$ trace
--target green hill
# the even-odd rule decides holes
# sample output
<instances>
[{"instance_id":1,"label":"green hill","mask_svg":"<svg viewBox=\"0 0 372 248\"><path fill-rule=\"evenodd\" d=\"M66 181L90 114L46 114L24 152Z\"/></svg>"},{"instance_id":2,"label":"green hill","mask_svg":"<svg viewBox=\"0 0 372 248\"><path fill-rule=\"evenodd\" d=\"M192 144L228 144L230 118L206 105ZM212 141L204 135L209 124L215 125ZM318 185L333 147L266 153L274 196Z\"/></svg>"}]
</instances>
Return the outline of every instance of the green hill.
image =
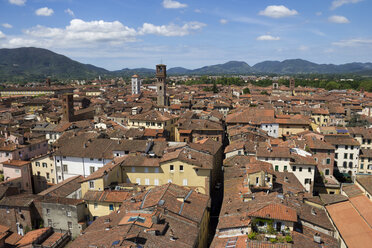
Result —
<instances>
[{"instance_id":1,"label":"green hill","mask_svg":"<svg viewBox=\"0 0 372 248\"><path fill-rule=\"evenodd\" d=\"M70 59L68 57L52 52L48 50L39 48L27 47L28 48L4 49L0 49L0 81L16 81L37 80L41 80L47 77L62 79L83 79L92 78L104 74L108 74L107 70L87 64L83 64Z\"/></svg>"}]
</instances>

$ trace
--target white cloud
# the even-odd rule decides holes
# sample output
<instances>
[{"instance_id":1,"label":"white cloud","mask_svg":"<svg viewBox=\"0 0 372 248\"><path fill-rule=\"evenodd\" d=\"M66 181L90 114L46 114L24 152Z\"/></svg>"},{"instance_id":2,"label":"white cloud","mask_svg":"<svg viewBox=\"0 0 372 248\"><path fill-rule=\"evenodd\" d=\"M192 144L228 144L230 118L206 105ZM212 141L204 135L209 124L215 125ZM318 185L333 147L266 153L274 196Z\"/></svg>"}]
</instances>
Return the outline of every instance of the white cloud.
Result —
<instances>
[{"instance_id":1,"label":"white cloud","mask_svg":"<svg viewBox=\"0 0 372 248\"><path fill-rule=\"evenodd\" d=\"M53 9L51 9L47 7L42 7L44 8L40 8L35 11L35 14L39 16L50 16L54 13Z\"/></svg>"},{"instance_id":2,"label":"white cloud","mask_svg":"<svg viewBox=\"0 0 372 248\"><path fill-rule=\"evenodd\" d=\"M280 37L276 37L269 35L263 35L258 37L257 36L256 40L263 41L275 41L280 40Z\"/></svg>"},{"instance_id":3,"label":"white cloud","mask_svg":"<svg viewBox=\"0 0 372 248\"><path fill-rule=\"evenodd\" d=\"M297 11L293 9L291 10L286 7L282 5L269 5L271 6L267 6L265 10L259 12L259 15L261 15L273 18L280 18L297 15L298 13Z\"/></svg>"},{"instance_id":4,"label":"white cloud","mask_svg":"<svg viewBox=\"0 0 372 248\"><path fill-rule=\"evenodd\" d=\"M12 4L16 5L21 6L25 5L26 1L27 0L9 0L9 3Z\"/></svg>"},{"instance_id":5,"label":"white cloud","mask_svg":"<svg viewBox=\"0 0 372 248\"><path fill-rule=\"evenodd\" d=\"M86 43L105 42L111 42L111 44L119 44L135 40L136 30L123 25L123 24L118 21L111 22L99 21L92 21L88 22L78 19L74 19L70 21L70 25L63 29L59 28L52 28L39 25L24 32L29 36L37 38L57 44L63 42L67 45L78 45Z\"/></svg>"},{"instance_id":6,"label":"white cloud","mask_svg":"<svg viewBox=\"0 0 372 248\"><path fill-rule=\"evenodd\" d=\"M73 17L75 16L73 11L72 10L68 8L68 10L67 8L64 12L68 14Z\"/></svg>"},{"instance_id":7,"label":"white cloud","mask_svg":"<svg viewBox=\"0 0 372 248\"><path fill-rule=\"evenodd\" d=\"M349 47L364 46L368 46L372 45L372 39L354 38L356 39L342 40L338 42L333 42L332 44L337 46L344 47Z\"/></svg>"},{"instance_id":8,"label":"white cloud","mask_svg":"<svg viewBox=\"0 0 372 248\"><path fill-rule=\"evenodd\" d=\"M229 22L225 19L220 19L219 23L220 22L222 24L227 24Z\"/></svg>"},{"instance_id":9,"label":"white cloud","mask_svg":"<svg viewBox=\"0 0 372 248\"><path fill-rule=\"evenodd\" d=\"M9 28L9 29L13 27L11 24L7 23L3 23L2 26L5 28Z\"/></svg>"},{"instance_id":10,"label":"white cloud","mask_svg":"<svg viewBox=\"0 0 372 248\"><path fill-rule=\"evenodd\" d=\"M343 16L339 16L335 15L328 18L328 20L329 22L342 24L349 23L351 22L345 17Z\"/></svg>"},{"instance_id":11,"label":"white cloud","mask_svg":"<svg viewBox=\"0 0 372 248\"><path fill-rule=\"evenodd\" d=\"M142 27L139 30L139 34L143 35L146 34L152 34L166 36L184 36L189 34L193 30L199 30L203 28L206 24L199 22L189 22L187 23L186 23L182 26L180 26L173 24L157 26L153 24L148 23L144 23Z\"/></svg>"},{"instance_id":12,"label":"white cloud","mask_svg":"<svg viewBox=\"0 0 372 248\"><path fill-rule=\"evenodd\" d=\"M308 51L309 49L309 47L304 45L301 45L298 49L298 50L303 51Z\"/></svg>"},{"instance_id":13,"label":"white cloud","mask_svg":"<svg viewBox=\"0 0 372 248\"><path fill-rule=\"evenodd\" d=\"M5 39L6 37L6 36L1 30L0 32L0 39Z\"/></svg>"},{"instance_id":14,"label":"white cloud","mask_svg":"<svg viewBox=\"0 0 372 248\"><path fill-rule=\"evenodd\" d=\"M5 42L1 42L0 47L9 47L32 46L57 49L60 48L65 49L74 48L78 49L83 48L101 48L103 43L111 48L116 47L121 47L125 44L138 41L137 37L150 34L165 36L186 36L194 31L202 29L206 24L198 22L189 22L182 25L171 24L158 26L148 23L144 23L140 28L134 28L123 25L120 21L107 22L102 20L86 21L79 19L72 19L67 27L61 28L57 28L38 25L28 29L24 30L22 35L12 36L5 37Z\"/></svg>"},{"instance_id":15,"label":"white cloud","mask_svg":"<svg viewBox=\"0 0 372 248\"><path fill-rule=\"evenodd\" d=\"M183 8L187 7L187 4L184 4L177 1L171 0L163 0L163 4L162 2L164 8L170 9L174 9Z\"/></svg>"},{"instance_id":16,"label":"white cloud","mask_svg":"<svg viewBox=\"0 0 372 248\"><path fill-rule=\"evenodd\" d=\"M332 10L342 6L346 4L354 4L362 1L364 0L334 0L332 3L331 8Z\"/></svg>"},{"instance_id":17,"label":"white cloud","mask_svg":"<svg viewBox=\"0 0 372 248\"><path fill-rule=\"evenodd\" d=\"M195 9L194 12L196 13L200 13L203 12L199 9Z\"/></svg>"}]
</instances>

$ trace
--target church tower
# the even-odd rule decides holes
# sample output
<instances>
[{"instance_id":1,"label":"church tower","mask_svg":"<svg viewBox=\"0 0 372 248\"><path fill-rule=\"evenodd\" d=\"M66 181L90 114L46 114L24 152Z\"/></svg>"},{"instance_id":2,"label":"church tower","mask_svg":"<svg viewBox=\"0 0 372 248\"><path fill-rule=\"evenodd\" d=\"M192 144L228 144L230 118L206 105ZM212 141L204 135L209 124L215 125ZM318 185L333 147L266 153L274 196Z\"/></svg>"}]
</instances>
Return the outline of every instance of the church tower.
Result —
<instances>
[{"instance_id":1,"label":"church tower","mask_svg":"<svg viewBox=\"0 0 372 248\"><path fill-rule=\"evenodd\" d=\"M133 94L131 95L140 94L140 90L141 84L140 79L138 75L133 75L131 79L132 93Z\"/></svg>"},{"instance_id":2,"label":"church tower","mask_svg":"<svg viewBox=\"0 0 372 248\"><path fill-rule=\"evenodd\" d=\"M156 64L156 72L157 84L156 82L157 90L157 105L160 106L167 106L166 87L166 65L162 64L158 64L157 66Z\"/></svg>"}]
</instances>

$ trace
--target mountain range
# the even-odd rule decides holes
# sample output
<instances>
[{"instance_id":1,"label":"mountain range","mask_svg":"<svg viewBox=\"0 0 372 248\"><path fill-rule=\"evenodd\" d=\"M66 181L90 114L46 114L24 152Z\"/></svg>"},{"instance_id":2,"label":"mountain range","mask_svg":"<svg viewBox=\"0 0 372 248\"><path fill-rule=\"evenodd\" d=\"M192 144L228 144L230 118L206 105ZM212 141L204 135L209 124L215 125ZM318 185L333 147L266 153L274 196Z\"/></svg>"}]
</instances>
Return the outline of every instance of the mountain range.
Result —
<instances>
[{"instance_id":1,"label":"mountain range","mask_svg":"<svg viewBox=\"0 0 372 248\"><path fill-rule=\"evenodd\" d=\"M151 76L155 74L155 69L141 68L132 69L126 68L115 71L109 71L105 69L88 64L83 64L64 56L45 49L29 47L25 48L5 49L0 49L0 81L40 80L49 77L61 79L84 79L97 77L98 75L105 76L130 76L134 74L138 74L142 76ZM226 63L201 67L196 69L188 69L181 67L168 68L167 73L170 75L227 75L270 74L349 74L372 75L372 63L349 63L340 65L328 64L318 64L300 59L289 59L282 61L264 61L251 66L242 61L230 61Z\"/></svg>"}]
</instances>

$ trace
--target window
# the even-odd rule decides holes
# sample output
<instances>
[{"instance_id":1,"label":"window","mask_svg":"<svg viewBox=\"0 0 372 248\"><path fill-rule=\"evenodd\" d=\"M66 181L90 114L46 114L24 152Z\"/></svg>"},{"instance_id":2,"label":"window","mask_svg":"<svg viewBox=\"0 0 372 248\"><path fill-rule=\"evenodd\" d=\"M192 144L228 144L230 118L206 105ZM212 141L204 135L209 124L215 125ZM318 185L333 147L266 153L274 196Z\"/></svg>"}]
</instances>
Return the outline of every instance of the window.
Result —
<instances>
[{"instance_id":1,"label":"window","mask_svg":"<svg viewBox=\"0 0 372 248\"><path fill-rule=\"evenodd\" d=\"M343 162L343 168L347 168L347 162L345 162L347 161Z\"/></svg>"},{"instance_id":2,"label":"window","mask_svg":"<svg viewBox=\"0 0 372 248\"><path fill-rule=\"evenodd\" d=\"M140 178L136 178L136 182L139 186L141 183L141 182Z\"/></svg>"},{"instance_id":3,"label":"window","mask_svg":"<svg viewBox=\"0 0 372 248\"><path fill-rule=\"evenodd\" d=\"M94 181L89 181L89 187L90 189L94 189L95 188Z\"/></svg>"},{"instance_id":4,"label":"window","mask_svg":"<svg viewBox=\"0 0 372 248\"><path fill-rule=\"evenodd\" d=\"M353 159L353 154L351 152L349 158L352 159Z\"/></svg>"},{"instance_id":5,"label":"window","mask_svg":"<svg viewBox=\"0 0 372 248\"><path fill-rule=\"evenodd\" d=\"M159 173L159 168L155 168L154 171L155 173Z\"/></svg>"},{"instance_id":6,"label":"window","mask_svg":"<svg viewBox=\"0 0 372 248\"><path fill-rule=\"evenodd\" d=\"M50 209L46 209L46 214L49 215L50 213Z\"/></svg>"},{"instance_id":7,"label":"window","mask_svg":"<svg viewBox=\"0 0 372 248\"><path fill-rule=\"evenodd\" d=\"M157 185L155 186L159 185L159 179L154 179L154 185Z\"/></svg>"},{"instance_id":8,"label":"window","mask_svg":"<svg viewBox=\"0 0 372 248\"><path fill-rule=\"evenodd\" d=\"M91 161L95 160L93 159L95 158L90 158Z\"/></svg>"},{"instance_id":9,"label":"window","mask_svg":"<svg viewBox=\"0 0 372 248\"><path fill-rule=\"evenodd\" d=\"M310 172L310 174L312 170L310 166L308 169L308 172Z\"/></svg>"},{"instance_id":10,"label":"window","mask_svg":"<svg viewBox=\"0 0 372 248\"><path fill-rule=\"evenodd\" d=\"M346 151L348 148L347 144L345 147Z\"/></svg>"},{"instance_id":11,"label":"window","mask_svg":"<svg viewBox=\"0 0 372 248\"><path fill-rule=\"evenodd\" d=\"M364 164L361 164L360 167L360 169L363 169L364 168Z\"/></svg>"},{"instance_id":12,"label":"window","mask_svg":"<svg viewBox=\"0 0 372 248\"><path fill-rule=\"evenodd\" d=\"M353 168L353 163L351 162L349 162L349 168Z\"/></svg>"},{"instance_id":13,"label":"window","mask_svg":"<svg viewBox=\"0 0 372 248\"><path fill-rule=\"evenodd\" d=\"M354 148L354 146L351 146L351 150L355 149Z\"/></svg>"},{"instance_id":14,"label":"window","mask_svg":"<svg viewBox=\"0 0 372 248\"><path fill-rule=\"evenodd\" d=\"M42 163L43 168L47 168L47 163Z\"/></svg>"},{"instance_id":15,"label":"window","mask_svg":"<svg viewBox=\"0 0 372 248\"><path fill-rule=\"evenodd\" d=\"M50 179L50 174L48 173L46 173L46 178L49 179Z\"/></svg>"},{"instance_id":16,"label":"window","mask_svg":"<svg viewBox=\"0 0 372 248\"><path fill-rule=\"evenodd\" d=\"M183 186L187 186L188 184L188 180L187 179L183 179Z\"/></svg>"},{"instance_id":17,"label":"window","mask_svg":"<svg viewBox=\"0 0 372 248\"><path fill-rule=\"evenodd\" d=\"M170 165L170 172L174 172L174 165Z\"/></svg>"},{"instance_id":18,"label":"window","mask_svg":"<svg viewBox=\"0 0 372 248\"><path fill-rule=\"evenodd\" d=\"M326 159L326 164L330 164L331 163L331 159L329 158Z\"/></svg>"},{"instance_id":19,"label":"window","mask_svg":"<svg viewBox=\"0 0 372 248\"><path fill-rule=\"evenodd\" d=\"M259 177L256 177L256 185L260 184L259 183Z\"/></svg>"},{"instance_id":20,"label":"window","mask_svg":"<svg viewBox=\"0 0 372 248\"><path fill-rule=\"evenodd\" d=\"M299 167L299 171L302 172L302 167Z\"/></svg>"},{"instance_id":21,"label":"window","mask_svg":"<svg viewBox=\"0 0 372 248\"><path fill-rule=\"evenodd\" d=\"M279 166L277 165L275 165L275 171L279 171Z\"/></svg>"},{"instance_id":22,"label":"window","mask_svg":"<svg viewBox=\"0 0 372 248\"><path fill-rule=\"evenodd\" d=\"M325 169L325 175L329 175L330 174L330 170L329 169Z\"/></svg>"},{"instance_id":23,"label":"window","mask_svg":"<svg viewBox=\"0 0 372 248\"><path fill-rule=\"evenodd\" d=\"M69 221L68 224L68 229L72 229L72 222Z\"/></svg>"},{"instance_id":24,"label":"window","mask_svg":"<svg viewBox=\"0 0 372 248\"><path fill-rule=\"evenodd\" d=\"M285 164L284 169L284 171L287 171L287 166Z\"/></svg>"},{"instance_id":25,"label":"window","mask_svg":"<svg viewBox=\"0 0 372 248\"><path fill-rule=\"evenodd\" d=\"M292 169L294 173L296 170L296 166L293 166Z\"/></svg>"},{"instance_id":26,"label":"window","mask_svg":"<svg viewBox=\"0 0 372 248\"><path fill-rule=\"evenodd\" d=\"M145 179L145 185L150 185L150 179L146 178Z\"/></svg>"},{"instance_id":27,"label":"window","mask_svg":"<svg viewBox=\"0 0 372 248\"><path fill-rule=\"evenodd\" d=\"M180 172L183 172L184 170L184 166L182 165L180 165Z\"/></svg>"},{"instance_id":28,"label":"window","mask_svg":"<svg viewBox=\"0 0 372 248\"><path fill-rule=\"evenodd\" d=\"M19 169L15 169L15 173L20 173L20 170Z\"/></svg>"},{"instance_id":29,"label":"window","mask_svg":"<svg viewBox=\"0 0 372 248\"><path fill-rule=\"evenodd\" d=\"M146 173L150 172L149 171L148 167L144 167L144 172Z\"/></svg>"},{"instance_id":30,"label":"window","mask_svg":"<svg viewBox=\"0 0 372 248\"><path fill-rule=\"evenodd\" d=\"M94 204L94 209L97 209L98 207L98 203L96 201Z\"/></svg>"},{"instance_id":31,"label":"window","mask_svg":"<svg viewBox=\"0 0 372 248\"><path fill-rule=\"evenodd\" d=\"M344 159L347 159L348 155L346 152L344 155Z\"/></svg>"},{"instance_id":32,"label":"window","mask_svg":"<svg viewBox=\"0 0 372 248\"><path fill-rule=\"evenodd\" d=\"M52 225L52 220L50 219L48 219L48 226L51 227L52 227L53 223Z\"/></svg>"},{"instance_id":33,"label":"window","mask_svg":"<svg viewBox=\"0 0 372 248\"><path fill-rule=\"evenodd\" d=\"M306 178L304 182L306 184L311 184L311 180L312 179Z\"/></svg>"},{"instance_id":34,"label":"window","mask_svg":"<svg viewBox=\"0 0 372 248\"><path fill-rule=\"evenodd\" d=\"M71 217L71 211L66 211L66 216Z\"/></svg>"},{"instance_id":35,"label":"window","mask_svg":"<svg viewBox=\"0 0 372 248\"><path fill-rule=\"evenodd\" d=\"M40 162L36 162L35 165L39 167L40 167Z\"/></svg>"},{"instance_id":36,"label":"window","mask_svg":"<svg viewBox=\"0 0 372 248\"><path fill-rule=\"evenodd\" d=\"M63 167L63 171L64 173L68 173L68 165L64 164Z\"/></svg>"},{"instance_id":37,"label":"window","mask_svg":"<svg viewBox=\"0 0 372 248\"><path fill-rule=\"evenodd\" d=\"M109 210L112 211L114 210L114 205L113 204L109 204Z\"/></svg>"},{"instance_id":38,"label":"window","mask_svg":"<svg viewBox=\"0 0 372 248\"><path fill-rule=\"evenodd\" d=\"M131 167L131 171L132 173L136 172L135 167Z\"/></svg>"}]
</instances>

